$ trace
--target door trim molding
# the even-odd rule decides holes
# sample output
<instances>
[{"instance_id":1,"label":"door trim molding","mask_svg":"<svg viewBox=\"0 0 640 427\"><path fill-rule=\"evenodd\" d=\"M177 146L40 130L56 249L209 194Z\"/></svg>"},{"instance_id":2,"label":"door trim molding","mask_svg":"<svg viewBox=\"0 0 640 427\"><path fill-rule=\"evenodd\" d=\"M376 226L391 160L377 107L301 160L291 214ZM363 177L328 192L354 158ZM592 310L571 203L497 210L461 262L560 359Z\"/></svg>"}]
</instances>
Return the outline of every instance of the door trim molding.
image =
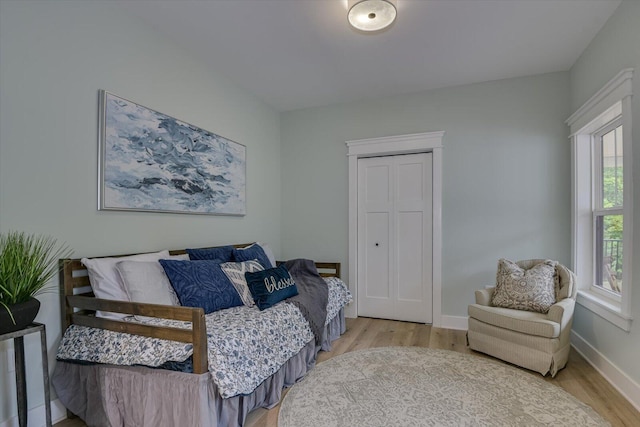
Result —
<instances>
[{"instance_id":1,"label":"door trim molding","mask_svg":"<svg viewBox=\"0 0 640 427\"><path fill-rule=\"evenodd\" d=\"M432 236L433 240L432 265L432 272L433 290L432 301L433 326L440 327L442 323L441 303L442 297L441 281L442 277L442 152L443 131L431 132L374 138L346 141L348 158L349 214L348 230L349 238L349 258L348 278L349 288L353 295L353 303L346 308L346 317L357 317L358 284L357 265L358 260L357 241L357 200L358 158L432 152L433 156L433 171Z\"/></svg>"}]
</instances>

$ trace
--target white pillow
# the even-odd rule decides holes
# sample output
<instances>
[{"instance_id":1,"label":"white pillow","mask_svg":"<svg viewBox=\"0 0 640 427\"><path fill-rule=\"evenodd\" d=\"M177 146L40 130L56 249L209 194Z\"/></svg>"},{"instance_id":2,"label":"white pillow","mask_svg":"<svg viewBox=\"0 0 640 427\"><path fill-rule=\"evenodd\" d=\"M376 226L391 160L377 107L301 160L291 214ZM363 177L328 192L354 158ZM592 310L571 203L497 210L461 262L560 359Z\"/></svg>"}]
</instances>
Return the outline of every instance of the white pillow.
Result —
<instances>
[{"instance_id":1,"label":"white pillow","mask_svg":"<svg viewBox=\"0 0 640 427\"><path fill-rule=\"evenodd\" d=\"M253 298L249 289L245 275L246 272L255 272L264 270L263 266L256 260L250 260L252 261L236 262L229 262L220 264L221 269L229 279L240 297L244 305L248 307L251 307L255 305Z\"/></svg>"},{"instance_id":2,"label":"white pillow","mask_svg":"<svg viewBox=\"0 0 640 427\"><path fill-rule=\"evenodd\" d=\"M92 289L97 298L112 300L129 301L128 296L121 278L116 269L116 263L123 261L156 261L166 258L170 256L168 250L164 250L159 252L122 257L110 258L96 258L92 259L86 258L81 259L82 263L87 269ZM127 314L96 311L96 316L106 318L118 320L125 318Z\"/></svg>"},{"instance_id":3,"label":"white pillow","mask_svg":"<svg viewBox=\"0 0 640 427\"><path fill-rule=\"evenodd\" d=\"M119 273L130 301L144 303L168 305L180 305L179 300L168 278L159 262L155 261L121 261L116 264L116 268Z\"/></svg>"},{"instance_id":4,"label":"white pillow","mask_svg":"<svg viewBox=\"0 0 640 427\"><path fill-rule=\"evenodd\" d=\"M267 257L271 263L272 267L276 267L276 261L274 253L272 249L268 244L259 242L255 242L260 246L261 246Z\"/></svg>"}]
</instances>

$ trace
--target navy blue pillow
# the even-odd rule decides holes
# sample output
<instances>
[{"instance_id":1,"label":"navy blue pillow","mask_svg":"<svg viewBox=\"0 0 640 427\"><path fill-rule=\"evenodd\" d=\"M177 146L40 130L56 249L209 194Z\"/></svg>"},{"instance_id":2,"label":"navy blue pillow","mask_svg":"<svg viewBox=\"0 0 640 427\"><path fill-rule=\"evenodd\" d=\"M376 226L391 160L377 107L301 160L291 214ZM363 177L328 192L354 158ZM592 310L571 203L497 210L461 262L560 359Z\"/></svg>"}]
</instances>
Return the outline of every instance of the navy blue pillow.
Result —
<instances>
[{"instance_id":1,"label":"navy blue pillow","mask_svg":"<svg viewBox=\"0 0 640 427\"><path fill-rule=\"evenodd\" d=\"M256 243L245 248L237 249L233 249L233 256L236 262L240 262L253 260L257 260L265 269L268 269L274 267L269 260L266 254L260 245Z\"/></svg>"},{"instance_id":2,"label":"navy blue pillow","mask_svg":"<svg viewBox=\"0 0 640 427\"><path fill-rule=\"evenodd\" d=\"M228 262L233 261L233 246L221 246L223 247L218 247L198 249L186 249L186 251L189 255L190 260L216 260L220 263Z\"/></svg>"},{"instance_id":3,"label":"navy blue pillow","mask_svg":"<svg viewBox=\"0 0 640 427\"><path fill-rule=\"evenodd\" d=\"M260 310L264 310L285 299L298 295L297 287L294 281L285 266L282 265L278 267L257 272L246 272L245 275L249 289L256 304Z\"/></svg>"},{"instance_id":4,"label":"navy blue pillow","mask_svg":"<svg viewBox=\"0 0 640 427\"><path fill-rule=\"evenodd\" d=\"M202 307L206 314L223 309L243 305L239 295L217 261L207 260L186 261L178 260L159 260L163 267L182 305L190 307Z\"/></svg>"}]
</instances>

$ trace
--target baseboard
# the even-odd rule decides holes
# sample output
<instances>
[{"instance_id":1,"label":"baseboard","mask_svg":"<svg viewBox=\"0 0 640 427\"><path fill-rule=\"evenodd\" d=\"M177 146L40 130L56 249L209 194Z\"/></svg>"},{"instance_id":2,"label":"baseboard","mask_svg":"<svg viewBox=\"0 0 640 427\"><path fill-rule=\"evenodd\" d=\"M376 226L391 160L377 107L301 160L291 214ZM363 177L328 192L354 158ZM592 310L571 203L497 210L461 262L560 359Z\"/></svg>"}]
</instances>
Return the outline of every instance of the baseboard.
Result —
<instances>
[{"instance_id":1,"label":"baseboard","mask_svg":"<svg viewBox=\"0 0 640 427\"><path fill-rule=\"evenodd\" d=\"M455 316L441 315L441 323L440 327L445 329L466 330L468 329L468 316Z\"/></svg>"},{"instance_id":2,"label":"baseboard","mask_svg":"<svg viewBox=\"0 0 640 427\"><path fill-rule=\"evenodd\" d=\"M39 406L31 409L27 412L28 427L42 427L46 425L46 414L45 405L43 404ZM52 425L62 420L67 418L66 409L60 401L57 399L51 402L51 409ZM17 414L16 416L2 422L0 422L0 427L19 427L19 422Z\"/></svg>"},{"instance_id":3,"label":"baseboard","mask_svg":"<svg viewBox=\"0 0 640 427\"><path fill-rule=\"evenodd\" d=\"M571 332L571 346L581 355L617 390L640 412L640 385L637 383L582 337L573 330Z\"/></svg>"},{"instance_id":4,"label":"baseboard","mask_svg":"<svg viewBox=\"0 0 640 427\"><path fill-rule=\"evenodd\" d=\"M442 315L440 321L441 324L438 327L446 329L464 330L468 329L468 316L452 316ZM358 317L354 312L348 311L348 306L345 310L345 317L350 318L356 318ZM434 321L434 326L436 326Z\"/></svg>"}]
</instances>

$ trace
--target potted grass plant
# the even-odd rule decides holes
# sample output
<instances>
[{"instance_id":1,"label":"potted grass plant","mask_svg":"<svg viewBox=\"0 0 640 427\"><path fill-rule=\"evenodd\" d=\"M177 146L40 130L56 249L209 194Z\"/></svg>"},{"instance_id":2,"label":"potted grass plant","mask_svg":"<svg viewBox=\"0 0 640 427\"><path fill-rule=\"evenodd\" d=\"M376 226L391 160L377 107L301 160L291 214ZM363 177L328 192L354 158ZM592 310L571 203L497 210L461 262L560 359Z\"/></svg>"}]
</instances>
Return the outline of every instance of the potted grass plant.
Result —
<instances>
[{"instance_id":1,"label":"potted grass plant","mask_svg":"<svg viewBox=\"0 0 640 427\"><path fill-rule=\"evenodd\" d=\"M0 234L0 334L16 331L22 329L32 323L40 308L40 301L34 297L50 289L47 284L59 270L58 259L71 256L71 250L65 245L59 245L54 237L49 236L12 231L7 233Z\"/></svg>"}]
</instances>

